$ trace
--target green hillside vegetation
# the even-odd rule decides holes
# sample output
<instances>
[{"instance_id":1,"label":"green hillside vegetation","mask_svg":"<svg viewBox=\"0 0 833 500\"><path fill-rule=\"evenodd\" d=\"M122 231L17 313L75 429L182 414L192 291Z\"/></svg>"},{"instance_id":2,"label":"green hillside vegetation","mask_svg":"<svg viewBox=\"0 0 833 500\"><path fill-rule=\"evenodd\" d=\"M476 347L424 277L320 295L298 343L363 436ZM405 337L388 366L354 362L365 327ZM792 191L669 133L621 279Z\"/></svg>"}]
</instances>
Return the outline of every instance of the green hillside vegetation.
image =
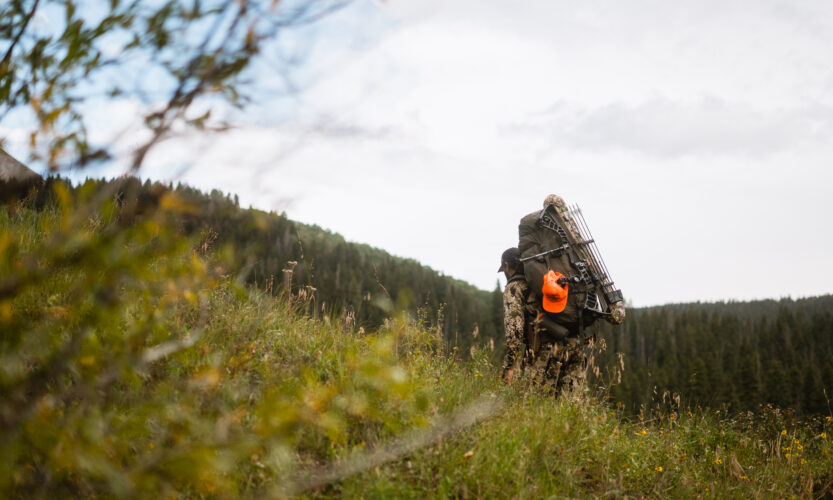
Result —
<instances>
[{"instance_id":1,"label":"green hillside vegetation","mask_svg":"<svg viewBox=\"0 0 833 500\"><path fill-rule=\"evenodd\" d=\"M250 286L235 268L239 260L228 247L208 245L202 233L182 238L181 216L192 209L173 193L162 193L153 208L82 187L74 193L57 186L55 206L7 205L0 209L0 413L0 496L6 498L147 497L457 497L461 498L566 496L789 497L808 498L829 495L833 486L833 419L828 415L800 419L779 409L749 415L707 410L688 411L671 401L632 419L597 392L554 401L522 383L507 388L499 380L489 341L478 337L466 351L447 343L428 315L395 308L376 330L362 329L348 312L320 311L306 287L275 294ZM82 198L95 201L92 211L76 201Z\"/></svg>"},{"instance_id":2,"label":"green hillside vegetation","mask_svg":"<svg viewBox=\"0 0 833 500\"><path fill-rule=\"evenodd\" d=\"M600 361L603 365L614 362L616 353L623 353L627 369L621 383L612 389L611 396L633 411L652 404L664 393L681 395L687 405L717 408L727 407L734 411L758 411L762 405L790 408L805 414L830 414L833 391L833 295L812 298L772 300L741 303L691 304L671 305L633 310L621 329L605 328L603 334L609 348Z\"/></svg>"},{"instance_id":3,"label":"green hillside vegetation","mask_svg":"<svg viewBox=\"0 0 833 500\"><path fill-rule=\"evenodd\" d=\"M86 190L98 192L110 191L115 198L135 198L139 213L157 206L162 198L172 193L189 208L171 215L180 233L198 239L202 246L225 249L232 260L230 267L243 275L245 282L276 293L286 287L285 269L292 268L291 292L297 294L301 288L313 296L310 306L312 314L350 315L360 327L373 328L380 326L393 309L406 310L413 314L419 309L440 329L445 341L462 349L469 349L475 336L502 342L502 296L500 292L485 292L467 283L442 274L411 259L400 258L368 245L349 242L338 234L288 219L285 214L240 208L237 198L216 190L208 194L185 185L165 185L132 178L110 180L89 180L78 186L56 178L50 178L36 196L35 206L43 207L51 203L53 186L60 183L71 192Z\"/></svg>"}]
</instances>

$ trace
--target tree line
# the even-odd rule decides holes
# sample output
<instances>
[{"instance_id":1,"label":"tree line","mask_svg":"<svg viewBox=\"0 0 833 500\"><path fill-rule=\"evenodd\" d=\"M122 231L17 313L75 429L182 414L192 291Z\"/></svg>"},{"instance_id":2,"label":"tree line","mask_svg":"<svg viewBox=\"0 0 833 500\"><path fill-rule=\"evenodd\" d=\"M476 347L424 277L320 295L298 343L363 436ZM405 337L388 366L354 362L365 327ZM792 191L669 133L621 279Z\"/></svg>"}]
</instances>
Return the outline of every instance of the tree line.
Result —
<instances>
[{"instance_id":1,"label":"tree line","mask_svg":"<svg viewBox=\"0 0 833 500\"><path fill-rule=\"evenodd\" d=\"M625 367L621 382L610 387L610 396L636 412L642 405L651 406L661 399L663 393L678 394L687 405L716 408L726 406L735 411L754 411L764 404L793 409L806 414L831 414L831 397L833 393L833 294L813 298L770 300L745 302L676 304L632 310L624 324L618 328L603 327L602 337L606 340L607 350L599 356L599 365L608 367L617 365L616 353L623 353Z\"/></svg>"}]
</instances>

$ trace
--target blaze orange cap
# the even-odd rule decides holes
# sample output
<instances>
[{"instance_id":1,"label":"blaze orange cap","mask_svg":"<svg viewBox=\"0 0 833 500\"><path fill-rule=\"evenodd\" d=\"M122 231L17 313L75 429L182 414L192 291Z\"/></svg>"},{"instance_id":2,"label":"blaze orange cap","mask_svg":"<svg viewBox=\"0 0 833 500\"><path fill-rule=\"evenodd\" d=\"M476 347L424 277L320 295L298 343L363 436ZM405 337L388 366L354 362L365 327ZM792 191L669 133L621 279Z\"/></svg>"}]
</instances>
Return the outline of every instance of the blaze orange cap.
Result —
<instances>
[{"instance_id":1,"label":"blaze orange cap","mask_svg":"<svg viewBox=\"0 0 833 500\"><path fill-rule=\"evenodd\" d=\"M563 286L559 285L558 280L565 276L555 271L551 270L543 277L542 295L543 309L549 312L560 313L565 309L568 296L568 283Z\"/></svg>"}]
</instances>

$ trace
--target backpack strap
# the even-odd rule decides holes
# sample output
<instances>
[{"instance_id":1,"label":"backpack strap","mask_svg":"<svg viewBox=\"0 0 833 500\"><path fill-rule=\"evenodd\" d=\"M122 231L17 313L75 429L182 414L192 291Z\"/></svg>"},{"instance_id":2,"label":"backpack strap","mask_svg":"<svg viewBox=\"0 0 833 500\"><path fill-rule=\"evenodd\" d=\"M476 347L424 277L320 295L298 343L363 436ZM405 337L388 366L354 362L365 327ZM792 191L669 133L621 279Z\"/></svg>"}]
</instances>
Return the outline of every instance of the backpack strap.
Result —
<instances>
[{"instance_id":1,"label":"backpack strap","mask_svg":"<svg viewBox=\"0 0 833 500\"><path fill-rule=\"evenodd\" d=\"M520 274L516 273L516 274L509 278L507 282L507 285L515 281L523 280L525 281L526 279L524 274Z\"/></svg>"}]
</instances>

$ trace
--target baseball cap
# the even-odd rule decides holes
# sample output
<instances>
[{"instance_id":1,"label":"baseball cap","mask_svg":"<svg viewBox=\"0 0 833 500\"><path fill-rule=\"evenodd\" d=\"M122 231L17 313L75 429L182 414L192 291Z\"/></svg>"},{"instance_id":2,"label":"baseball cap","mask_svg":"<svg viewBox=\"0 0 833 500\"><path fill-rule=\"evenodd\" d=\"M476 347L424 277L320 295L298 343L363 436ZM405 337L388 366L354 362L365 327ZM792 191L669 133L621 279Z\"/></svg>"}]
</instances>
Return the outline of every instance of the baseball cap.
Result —
<instances>
[{"instance_id":1,"label":"baseball cap","mask_svg":"<svg viewBox=\"0 0 833 500\"><path fill-rule=\"evenodd\" d=\"M501 257L500 268L496 271L500 273L503 269L503 262L515 263L519 261L520 257L520 253L518 248L512 247L504 251Z\"/></svg>"}]
</instances>

